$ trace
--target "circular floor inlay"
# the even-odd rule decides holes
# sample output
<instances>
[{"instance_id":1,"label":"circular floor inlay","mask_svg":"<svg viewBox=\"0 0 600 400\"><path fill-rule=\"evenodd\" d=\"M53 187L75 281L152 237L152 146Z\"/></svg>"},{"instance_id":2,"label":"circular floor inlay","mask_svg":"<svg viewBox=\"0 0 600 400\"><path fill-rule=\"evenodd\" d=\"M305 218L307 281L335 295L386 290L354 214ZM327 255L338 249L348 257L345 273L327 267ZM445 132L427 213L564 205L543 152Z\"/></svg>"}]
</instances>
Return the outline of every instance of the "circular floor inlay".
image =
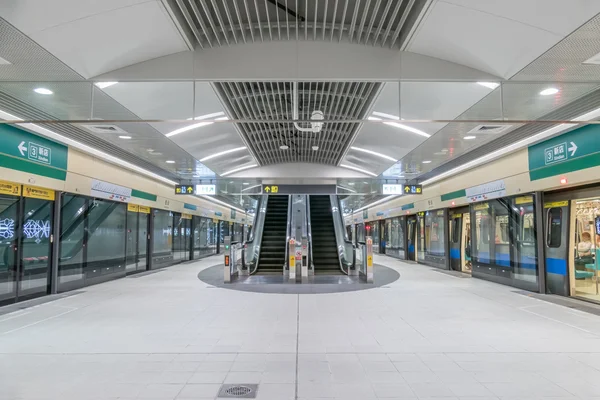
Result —
<instances>
[{"instance_id":1,"label":"circular floor inlay","mask_svg":"<svg viewBox=\"0 0 600 400\"><path fill-rule=\"evenodd\" d=\"M309 282L299 283L290 283L285 281L282 275L253 275L249 277L242 277L232 283L225 284L223 280L223 265L217 265L204 269L198 274L198 278L203 282L211 286L228 289L242 291L260 293L289 294L319 294L358 291L375 288L387 285L399 279L400 275L396 270L377 264L374 267L374 282L369 284L363 282L357 277L350 277L342 274L333 276L317 275L311 277Z\"/></svg>"}]
</instances>

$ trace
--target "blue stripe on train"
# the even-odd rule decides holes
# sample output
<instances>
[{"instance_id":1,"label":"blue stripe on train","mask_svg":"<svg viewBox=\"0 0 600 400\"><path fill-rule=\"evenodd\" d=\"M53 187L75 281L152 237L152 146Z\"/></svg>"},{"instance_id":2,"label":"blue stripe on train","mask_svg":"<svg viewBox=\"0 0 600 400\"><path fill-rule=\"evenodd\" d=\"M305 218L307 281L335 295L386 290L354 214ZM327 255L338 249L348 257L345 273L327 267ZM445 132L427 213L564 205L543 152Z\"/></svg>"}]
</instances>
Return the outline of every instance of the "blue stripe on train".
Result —
<instances>
[{"instance_id":1,"label":"blue stripe on train","mask_svg":"<svg viewBox=\"0 0 600 400\"><path fill-rule=\"evenodd\" d=\"M477 258L478 262L489 264L490 264L490 260L489 253L487 252L479 252Z\"/></svg>"},{"instance_id":2,"label":"blue stripe on train","mask_svg":"<svg viewBox=\"0 0 600 400\"><path fill-rule=\"evenodd\" d=\"M525 269L533 269L533 270L537 269L537 259L534 257L526 256L522 256L521 259L520 268Z\"/></svg>"},{"instance_id":3,"label":"blue stripe on train","mask_svg":"<svg viewBox=\"0 0 600 400\"><path fill-rule=\"evenodd\" d=\"M502 266L510 266L510 255L506 253L495 253L495 260L497 265Z\"/></svg>"},{"instance_id":4,"label":"blue stripe on train","mask_svg":"<svg viewBox=\"0 0 600 400\"><path fill-rule=\"evenodd\" d=\"M552 273L554 274L566 276L567 272L567 262L565 259L547 258L546 259L546 269L548 273Z\"/></svg>"},{"instance_id":5,"label":"blue stripe on train","mask_svg":"<svg viewBox=\"0 0 600 400\"><path fill-rule=\"evenodd\" d=\"M450 255L451 259L460 259L461 257L460 249L456 248L451 248L450 251Z\"/></svg>"}]
</instances>

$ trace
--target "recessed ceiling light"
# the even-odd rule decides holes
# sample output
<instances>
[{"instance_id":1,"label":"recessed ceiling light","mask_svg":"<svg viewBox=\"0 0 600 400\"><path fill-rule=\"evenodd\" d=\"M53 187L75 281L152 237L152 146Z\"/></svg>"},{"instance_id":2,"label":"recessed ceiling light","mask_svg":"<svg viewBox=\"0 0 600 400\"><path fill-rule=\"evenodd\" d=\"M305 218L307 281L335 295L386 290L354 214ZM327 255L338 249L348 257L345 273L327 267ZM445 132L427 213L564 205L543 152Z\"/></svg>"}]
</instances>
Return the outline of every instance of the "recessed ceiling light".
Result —
<instances>
[{"instance_id":1,"label":"recessed ceiling light","mask_svg":"<svg viewBox=\"0 0 600 400\"><path fill-rule=\"evenodd\" d=\"M397 160L393 158L383 154L373 151L357 147L352 146L351 149L357 151L362 152L376 156L395 162L397 162Z\"/></svg>"},{"instance_id":2,"label":"recessed ceiling light","mask_svg":"<svg viewBox=\"0 0 600 400\"><path fill-rule=\"evenodd\" d=\"M464 136L463 139L466 140L471 140L476 139L476 136Z\"/></svg>"},{"instance_id":3,"label":"recessed ceiling light","mask_svg":"<svg viewBox=\"0 0 600 400\"><path fill-rule=\"evenodd\" d=\"M121 139L130 139L133 137L125 135L122 135L118 137Z\"/></svg>"},{"instance_id":4,"label":"recessed ceiling light","mask_svg":"<svg viewBox=\"0 0 600 400\"><path fill-rule=\"evenodd\" d=\"M315 151L317 151L319 148L319 146L312 146L312 150Z\"/></svg>"},{"instance_id":5,"label":"recessed ceiling light","mask_svg":"<svg viewBox=\"0 0 600 400\"><path fill-rule=\"evenodd\" d=\"M348 182L349 187L350 186L354 186L356 184L353 182Z\"/></svg>"},{"instance_id":6,"label":"recessed ceiling light","mask_svg":"<svg viewBox=\"0 0 600 400\"><path fill-rule=\"evenodd\" d=\"M478 84L485 87L493 90L500 86L500 83L494 82L477 82L477 84Z\"/></svg>"},{"instance_id":7,"label":"recessed ceiling light","mask_svg":"<svg viewBox=\"0 0 600 400\"><path fill-rule=\"evenodd\" d=\"M550 87L552 88L548 88L543 90L538 94L545 96L551 95L555 94L559 92L559 89Z\"/></svg>"},{"instance_id":8,"label":"recessed ceiling light","mask_svg":"<svg viewBox=\"0 0 600 400\"><path fill-rule=\"evenodd\" d=\"M228 150L223 151L203 158L198 161L202 162L207 161L214 158L224 155L239 151L244 150L246 149L245 145L244 147L240 147Z\"/></svg>"},{"instance_id":9,"label":"recessed ceiling light","mask_svg":"<svg viewBox=\"0 0 600 400\"><path fill-rule=\"evenodd\" d=\"M245 186L249 185L249 183L247 182L243 182L244 187Z\"/></svg>"},{"instance_id":10,"label":"recessed ceiling light","mask_svg":"<svg viewBox=\"0 0 600 400\"><path fill-rule=\"evenodd\" d=\"M94 84L98 87L98 88L103 89L114 85L118 83L119 82L98 82Z\"/></svg>"},{"instance_id":11,"label":"recessed ceiling light","mask_svg":"<svg viewBox=\"0 0 600 400\"><path fill-rule=\"evenodd\" d=\"M424 164L427 164L433 162L430 160L426 160L421 162Z\"/></svg>"},{"instance_id":12,"label":"recessed ceiling light","mask_svg":"<svg viewBox=\"0 0 600 400\"><path fill-rule=\"evenodd\" d=\"M35 92L39 94L48 95L54 94L52 93L54 92L46 88L35 88L34 91Z\"/></svg>"},{"instance_id":13,"label":"recessed ceiling light","mask_svg":"<svg viewBox=\"0 0 600 400\"><path fill-rule=\"evenodd\" d=\"M170 164L174 164L176 162L172 160L167 160L166 163Z\"/></svg>"},{"instance_id":14,"label":"recessed ceiling light","mask_svg":"<svg viewBox=\"0 0 600 400\"><path fill-rule=\"evenodd\" d=\"M286 150L289 149L289 146L287 145L282 145L278 147L282 150Z\"/></svg>"}]
</instances>

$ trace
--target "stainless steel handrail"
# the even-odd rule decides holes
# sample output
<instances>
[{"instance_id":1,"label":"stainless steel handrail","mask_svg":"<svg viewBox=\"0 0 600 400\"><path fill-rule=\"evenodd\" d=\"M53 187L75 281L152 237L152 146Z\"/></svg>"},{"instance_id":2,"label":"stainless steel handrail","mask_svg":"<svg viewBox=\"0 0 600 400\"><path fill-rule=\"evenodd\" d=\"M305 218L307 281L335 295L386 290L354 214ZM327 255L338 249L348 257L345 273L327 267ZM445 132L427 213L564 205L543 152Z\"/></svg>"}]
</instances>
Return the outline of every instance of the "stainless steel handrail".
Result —
<instances>
[{"instance_id":1,"label":"stainless steel handrail","mask_svg":"<svg viewBox=\"0 0 600 400\"><path fill-rule=\"evenodd\" d=\"M310 200L310 196L306 194L306 205L307 209L306 214L307 225L308 247L309 257L308 259L310 263L309 267L312 271L314 275L313 251L312 234L311 219Z\"/></svg>"},{"instance_id":2,"label":"stainless steel handrail","mask_svg":"<svg viewBox=\"0 0 600 400\"><path fill-rule=\"evenodd\" d=\"M288 195L288 202L287 225L286 233L285 252L285 258L283 268L283 275L289 267L288 265L289 247L289 242L291 238L292 220L292 195Z\"/></svg>"},{"instance_id":3,"label":"stainless steel handrail","mask_svg":"<svg viewBox=\"0 0 600 400\"><path fill-rule=\"evenodd\" d=\"M334 226L335 237L338 250L338 260L340 265L340 269L344 274L349 274L349 268L355 268L355 251L354 244L348 239L343 216L341 210L341 205L337 196L338 195L330 195L330 202ZM352 253L349 260L348 253Z\"/></svg>"}]
</instances>

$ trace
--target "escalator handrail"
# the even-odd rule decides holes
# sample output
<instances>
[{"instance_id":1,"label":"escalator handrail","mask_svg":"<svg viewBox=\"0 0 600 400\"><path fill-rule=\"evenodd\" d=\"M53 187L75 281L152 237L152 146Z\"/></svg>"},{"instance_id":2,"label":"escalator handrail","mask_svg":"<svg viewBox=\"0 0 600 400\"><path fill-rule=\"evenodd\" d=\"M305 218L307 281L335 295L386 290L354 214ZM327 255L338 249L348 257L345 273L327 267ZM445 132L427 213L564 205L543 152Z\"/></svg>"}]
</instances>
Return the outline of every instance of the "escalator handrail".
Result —
<instances>
[{"instance_id":1,"label":"escalator handrail","mask_svg":"<svg viewBox=\"0 0 600 400\"><path fill-rule=\"evenodd\" d=\"M256 221L253 221L253 222L250 233L250 239L244 241L245 244L253 243L255 239L256 231ZM255 211L255 219L258 219L258 213L260 212L260 208L262 204L263 198L264 196L259 196L259 197Z\"/></svg>"},{"instance_id":2,"label":"escalator handrail","mask_svg":"<svg viewBox=\"0 0 600 400\"><path fill-rule=\"evenodd\" d=\"M335 238L338 250L338 258L340 269L344 274L348 275L349 271L343 268L346 261L350 261L350 267L354 268L355 261L354 244L348 240L343 218L340 208L339 200L336 195L329 195L334 228ZM346 245L352 246L352 260L345 260L346 252Z\"/></svg>"},{"instance_id":3,"label":"escalator handrail","mask_svg":"<svg viewBox=\"0 0 600 400\"><path fill-rule=\"evenodd\" d=\"M310 269L314 272L313 252L312 239L311 213L310 200L310 196L306 194L306 214L307 226L308 244L309 260L310 266L309 264Z\"/></svg>"},{"instance_id":4,"label":"escalator handrail","mask_svg":"<svg viewBox=\"0 0 600 400\"><path fill-rule=\"evenodd\" d=\"M285 275L286 267L289 267L288 262L289 250L289 246L288 244L291 238L292 223L292 195L288 195L288 201L287 224L286 232L285 251L285 255L283 268L283 272Z\"/></svg>"},{"instance_id":5,"label":"escalator handrail","mask_svg":"<svg viewBox=\"0 0 600 400\"><path fill-rule=\"evenodd\" d=\"M252 239L246 242L246 246L249 243L254 245L253 250L254 255L256 262L253 270L248 273L253 274L258 271L260 258L260 254L262 243L262 239L268 203L268 195L261 195L259 201L257 208L255 222L253 225L253 234ZM245 257L244 262L247 262L248 257ZM264 212L262 211L264 202Z\"/></svg>"}]
</instances>

